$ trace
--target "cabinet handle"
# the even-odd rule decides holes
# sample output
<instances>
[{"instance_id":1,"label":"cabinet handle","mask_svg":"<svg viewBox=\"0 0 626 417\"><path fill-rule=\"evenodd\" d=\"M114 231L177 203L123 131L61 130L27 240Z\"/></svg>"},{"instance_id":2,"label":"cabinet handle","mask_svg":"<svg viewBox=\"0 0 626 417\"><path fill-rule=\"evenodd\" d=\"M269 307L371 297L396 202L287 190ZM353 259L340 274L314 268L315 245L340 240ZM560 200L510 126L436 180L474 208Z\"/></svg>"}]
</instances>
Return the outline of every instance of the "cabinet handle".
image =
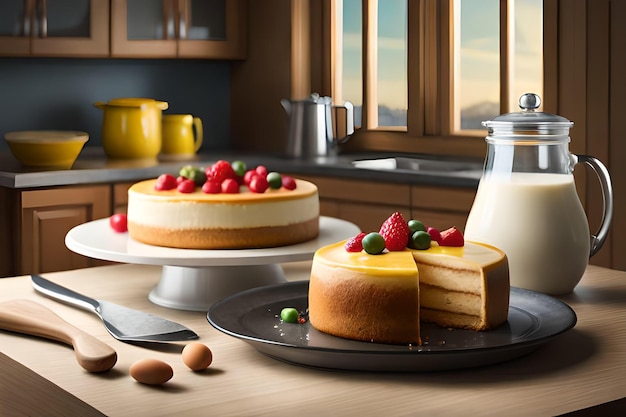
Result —
<instances>
[{"instance_id":1,"label":"cabinet handle","mask_svg":"<svg viewBox=\"0 0 626 417\"><path fill-rule=\"evenodd\" d=\"M174 2L176 0L162 0L163 16L163 39L170 39L175 38L176 34L176 26Z\"/></svg>"},{"instance_id":2,"label":"cabinet handle","mask_svg":"<svg viewBox=\"0 0 626 417\"><path fill-rule=\"evenodd\" d=\"M189 8L189 0L178 0L178 18L179 22L178 39L187 39L187 27Z\"/></svg>"},{"instance_id":3,"label":"cabinet handle","mask_svg":"<svg viewBox=\"0 0 626 417\"><path fill-rule=\"evenodd\" d=\"M47 0L38 0L38 27L39 31L38 35L42 38L47 38Z\"/></svg>"},{"instance_id":4,"label":"cabinet handle","mask_svg":"<svg viewBox=\"0 0 626 417\"><path fill-rule=\"evenodd\" d=\"M23 36L27 37L31 36L32 30L33 18L34 0L23 0L23 6L24 6L22 34Z\"/></svg>"}]
</instances>

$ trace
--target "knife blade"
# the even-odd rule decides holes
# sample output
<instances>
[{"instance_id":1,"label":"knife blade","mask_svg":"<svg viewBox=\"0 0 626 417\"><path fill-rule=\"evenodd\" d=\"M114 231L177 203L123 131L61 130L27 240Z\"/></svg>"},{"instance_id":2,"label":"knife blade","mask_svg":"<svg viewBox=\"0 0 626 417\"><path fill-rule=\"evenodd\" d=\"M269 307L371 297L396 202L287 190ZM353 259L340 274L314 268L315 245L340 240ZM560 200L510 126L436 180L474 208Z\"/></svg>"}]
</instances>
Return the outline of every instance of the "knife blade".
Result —
<instances>
[{"instance_id":1,"label":"knife blade","mask_svg":"<svg viewBox=\"0 0 626 417\"><path fill-rule=\"evenodd\" d=\"M155 315L102 300L91 298L50 281L38 275L31 275L31 279L34 289L40 293L52 298L94 313L100 317L109 333L118 340L129 342L160 342L181 341L198 339L198 335L187 327Z\"/></svg>"}]
</instances>

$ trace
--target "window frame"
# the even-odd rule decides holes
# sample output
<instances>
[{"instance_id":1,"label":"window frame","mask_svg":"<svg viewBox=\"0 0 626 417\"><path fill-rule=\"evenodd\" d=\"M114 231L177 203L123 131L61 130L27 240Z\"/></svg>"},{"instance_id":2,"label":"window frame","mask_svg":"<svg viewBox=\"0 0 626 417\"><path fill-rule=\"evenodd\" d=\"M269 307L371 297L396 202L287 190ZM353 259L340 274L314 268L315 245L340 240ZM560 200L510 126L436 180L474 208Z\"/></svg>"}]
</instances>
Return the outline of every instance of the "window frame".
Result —
<instances>
[{"instance_id":1,"label":"window frame","mask_svg":"<svg viewBox=\"0 0 626 417\"><path fill-rule=\"evenodd\" d=\"M371 151L465 156L483 158L485 151L484 132L477 130L457 134L453 133L452 111L454 104L453 90L454 85L452 40L454 36L453 29L454 18L452 14L454 0L408 0L408 20L417 23L408 25L407 63L408 67L408 96L407 127L372 127L372 122L376 120L376 106L367 107L365 103L371 96L368 90L368 80L375 80L367 74L375 74L375 54L367 49L368 28L375 16L369 10L376 10L378 0L363 0L363 114L362 127L356 130L352 137L341 149L346 152ZM556 113L557 83L558 0L543 0L544 60L544 90L543 95L544 111ZM322 76L324 93L340 101L340 96L336 93L339 83L335 82L339 62L334 54L337 52L336 38L338 29L334 22L341 17L337 0L323 0L323 38L322 59L324 63ZM501 59L501 83L506 86L508 59ZM507 111L508 95L507 88L501 90L501 108L503 113ZM506 38L501 36L501 56L506 56ZM501 7L501 19L508 19L505 7ZM501 5L505 6L509 0L500 0ZM374 32L368 36L377 36Z\"/></svg>"}]
</instances>

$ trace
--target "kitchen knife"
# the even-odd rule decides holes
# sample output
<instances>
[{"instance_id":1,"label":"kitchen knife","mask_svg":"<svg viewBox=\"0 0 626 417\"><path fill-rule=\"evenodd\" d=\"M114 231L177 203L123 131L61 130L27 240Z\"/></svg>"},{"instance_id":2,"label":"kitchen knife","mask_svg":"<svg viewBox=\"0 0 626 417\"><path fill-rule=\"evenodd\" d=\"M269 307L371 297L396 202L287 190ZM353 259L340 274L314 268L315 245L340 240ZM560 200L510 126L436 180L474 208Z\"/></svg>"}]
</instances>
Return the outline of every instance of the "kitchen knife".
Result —
<instances>
[{"instance_id":1,"label":"kitchen knife","mask_svg":"<svg viewBox=\"0 0 626 417\"><path fill-rule=\"evenodd\" d=\"M30 275L35 290L54 299L79 307L96 314L100 317L109 333L118 340L129 342L160 342L181 341L197 339L198 335L191 330L179 324L151 314L129 308L109 302L91 298L54 283L38 275Z\"/></svg>"}]
</instances>

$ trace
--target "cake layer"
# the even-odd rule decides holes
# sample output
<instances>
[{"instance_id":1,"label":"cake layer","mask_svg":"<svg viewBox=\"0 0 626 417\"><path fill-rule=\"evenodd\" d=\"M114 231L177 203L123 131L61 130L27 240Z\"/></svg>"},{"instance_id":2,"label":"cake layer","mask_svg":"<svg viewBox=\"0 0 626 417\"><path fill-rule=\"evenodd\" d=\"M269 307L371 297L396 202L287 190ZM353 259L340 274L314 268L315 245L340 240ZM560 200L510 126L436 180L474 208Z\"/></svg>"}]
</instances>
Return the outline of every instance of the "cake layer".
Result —
<instances>
[{"instance_id":1,"label":"cake layer","mask_svg":"<svg viewBox=\"0 0 626 417\"><path fill-rule=\"evenodd\" d=\"M433 322L446 327L464 328L481 331L496 327L507 320L510 288L507 259L503 251L489 245L466 242L464 247L446 247L434 246L426 251L412 251L420 274L420 299L423 321Z\"/></svg>"},{"instance_id":2,"label":"cake layer","mask_svg":"<svg viewBox=\"0 0 626 417\"><path fill-rule=\"evenodd\" d=\"M174 230L144 225L128 221L128 227L130 232L135 240L152 245L191 249L228 249L273 247L294 244L315 238L318 234L320 221L316 218L305 222L286 226L261 227L241 229L196 229Z\"/></svg>"},{"instance_id":3,"label":"cake layer","mask_svg":"<svg viewBox=\"0 0 626 417\"><path fill-rule=\"evenodd\" d=\"M237 194L207 194L199 190L190 194L181 193L176 190L158 191L154 189L155 180L146 180L133 185L129 190L128 217L129 223L168 230L227 229L235 229L284 226L296 225L319 218L319 199L316 185L309 182L296 180L297 188L293 190L268 190L264 193L245 192Z\"/></svg>"}]
</instances>

